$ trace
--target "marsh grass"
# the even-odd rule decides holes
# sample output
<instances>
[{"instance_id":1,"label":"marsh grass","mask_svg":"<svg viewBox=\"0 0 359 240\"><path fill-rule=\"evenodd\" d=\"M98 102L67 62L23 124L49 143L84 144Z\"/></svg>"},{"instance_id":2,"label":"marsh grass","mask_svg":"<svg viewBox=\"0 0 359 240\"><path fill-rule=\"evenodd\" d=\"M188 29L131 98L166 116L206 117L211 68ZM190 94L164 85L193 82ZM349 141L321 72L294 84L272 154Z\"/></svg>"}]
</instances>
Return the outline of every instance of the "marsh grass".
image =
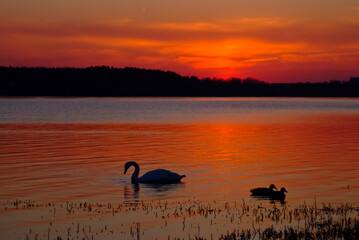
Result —
<instances>
[{"instance_id":1,"label":"marsh grass","mask_svg":"<svg viewBox=\"0 0 359 240\"><path fill-rule=\"evenodd\" d=\"M219 239L223 240L234 239L359 239L359 207L352 204L322 204L318 207L315 200L314 205L303 204L292 206L274 203L247 204L245 201L228 203L188 201L182 202L153 201L123 202L119 203L57 202L42 203L33 201L24 201L17 200L0 202L1 236L7 239L86 239L209 239Z\"/></svg>"},{"instance_id":2,"label":"marsh grass","mask_svg":"<svg viewBox=\"0 0 359 240\"><path fill-rule=\"evenodd\" d=\"M277 228L273 226L273 225L262 230L260 228L234 231L229 234L223 235L218 239L225 240L248 239L253 239L257 236L258 239L359 239L359 208L343 204L335 207L324 205L320 208L315 209L304 205L289 211L287 215L281 211L273 210L274 214L273 217L269 218L269 221L281 221L286 217L290 216L290 221L293 221L292 216L294 216L294 221L299 225L295 226L285 224ZM300 221L304 221L304 225L300 225Z\"/></svg>"}]
</instances>

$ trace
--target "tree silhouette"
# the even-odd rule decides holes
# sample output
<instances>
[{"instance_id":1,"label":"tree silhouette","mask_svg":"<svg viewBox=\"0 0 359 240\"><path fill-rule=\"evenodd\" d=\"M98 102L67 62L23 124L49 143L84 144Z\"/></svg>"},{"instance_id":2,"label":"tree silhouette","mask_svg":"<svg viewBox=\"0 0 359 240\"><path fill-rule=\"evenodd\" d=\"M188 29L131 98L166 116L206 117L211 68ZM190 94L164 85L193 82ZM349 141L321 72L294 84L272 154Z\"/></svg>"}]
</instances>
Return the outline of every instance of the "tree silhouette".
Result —
<instances>
[{"instance_id":1,"label":"tree silhouette","mask_svg":"<svg viewBox=\"0 0 359 240\"><path fill-rule=\"evenodd\" d=\"M242 79L238 78L234 78L227 80L206 78L201 80L194 76L182 76L174 72L136 68L116 68L104 66L99 67L77 68L47 68L39 67L35 68L17 67L0 67L0 96L68 96L72 97L89 96L101 97L142 96L282 96L305 97L359 97L359 82L358 78L351 78L348 82L334 81L315 83L281 83L271 84L251 78Z\"/></svg>"}]
</instances>

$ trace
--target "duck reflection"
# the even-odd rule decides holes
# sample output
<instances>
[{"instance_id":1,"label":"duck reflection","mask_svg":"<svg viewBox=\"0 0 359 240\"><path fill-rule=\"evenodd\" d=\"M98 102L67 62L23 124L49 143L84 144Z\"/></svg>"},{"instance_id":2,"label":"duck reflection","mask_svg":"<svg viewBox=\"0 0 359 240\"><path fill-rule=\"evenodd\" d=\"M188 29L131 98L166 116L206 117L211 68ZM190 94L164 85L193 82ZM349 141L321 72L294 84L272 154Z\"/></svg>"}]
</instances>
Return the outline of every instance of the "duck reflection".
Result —
<instances>
[{"instance_id":1,"label":"duck reflection","mask_svg":"<svg viewBox=\"0 0 359 240\"><path fill-rule=\"evenodd\" d=\"M286 203L285 199L274 199L268 196L257 196L251 195L251 197L257 200L262 201L268 201L272 204L281 203L279 204L285 205Z\"/></svg>"},{"instance_id":2,"label":"duck reflection","mask_svg":"<svg viewBox=\"0 0 359 240\"><path fill-rule=\"evenodd\" d=\"M270 203L272 204L279 203L283 205L287 204L285 203L287 202L283 199L276 200L272 199L270 199Z\"/></svg>"}]
</instances>

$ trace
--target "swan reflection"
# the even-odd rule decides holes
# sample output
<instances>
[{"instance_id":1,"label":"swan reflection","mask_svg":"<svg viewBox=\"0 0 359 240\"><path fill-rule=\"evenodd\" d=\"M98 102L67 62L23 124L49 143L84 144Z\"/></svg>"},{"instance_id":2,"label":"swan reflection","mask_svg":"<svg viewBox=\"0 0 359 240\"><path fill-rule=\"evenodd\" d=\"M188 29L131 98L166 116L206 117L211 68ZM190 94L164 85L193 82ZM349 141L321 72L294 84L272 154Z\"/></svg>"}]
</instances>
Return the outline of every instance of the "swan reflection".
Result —
<instances>
[{"instance_id":1,"label":"swan reflection","mask_svg":"<svg viewBox=\"0 0 359 240\"><path fill-rule=\"evenodd\" d=\"M142 199L157 198L167 197L171 195L172 193L176 193L180 191L183 191L184 186L185 188L185 183L169 184L141 184L135 183L133 184L124 184L124 199L127 200L137 200L141 198Z\"/></svg>"}]
</instances>

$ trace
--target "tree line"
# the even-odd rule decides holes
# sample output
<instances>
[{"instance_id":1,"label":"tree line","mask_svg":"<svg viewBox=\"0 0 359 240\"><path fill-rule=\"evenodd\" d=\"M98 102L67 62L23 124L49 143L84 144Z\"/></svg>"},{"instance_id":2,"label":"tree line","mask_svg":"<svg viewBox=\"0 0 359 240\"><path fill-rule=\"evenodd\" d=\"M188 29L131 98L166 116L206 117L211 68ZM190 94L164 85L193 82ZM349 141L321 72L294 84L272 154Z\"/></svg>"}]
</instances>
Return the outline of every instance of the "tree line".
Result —
<instances>
[{"instance_id":1,"label":"tree line","mask_svg":"<svg viewBox=\"0 0 359 240\"><path fill-rule=\"evenodd\" d=\"M318 97L359 97L359 81L355 78L349 81L334 81L314 83L268 83L250 78L242 79L238 78L234 78L227 80L206 78L201 80L195 76L182 76L176 73L169 71L153 70L137 68L116 68L104 66L98 67L78 68L10 67L0 67L0 96L45 96L82 97L86 96L101 97L155 96L259 96Z\"/></svg>"}]
</instances>

